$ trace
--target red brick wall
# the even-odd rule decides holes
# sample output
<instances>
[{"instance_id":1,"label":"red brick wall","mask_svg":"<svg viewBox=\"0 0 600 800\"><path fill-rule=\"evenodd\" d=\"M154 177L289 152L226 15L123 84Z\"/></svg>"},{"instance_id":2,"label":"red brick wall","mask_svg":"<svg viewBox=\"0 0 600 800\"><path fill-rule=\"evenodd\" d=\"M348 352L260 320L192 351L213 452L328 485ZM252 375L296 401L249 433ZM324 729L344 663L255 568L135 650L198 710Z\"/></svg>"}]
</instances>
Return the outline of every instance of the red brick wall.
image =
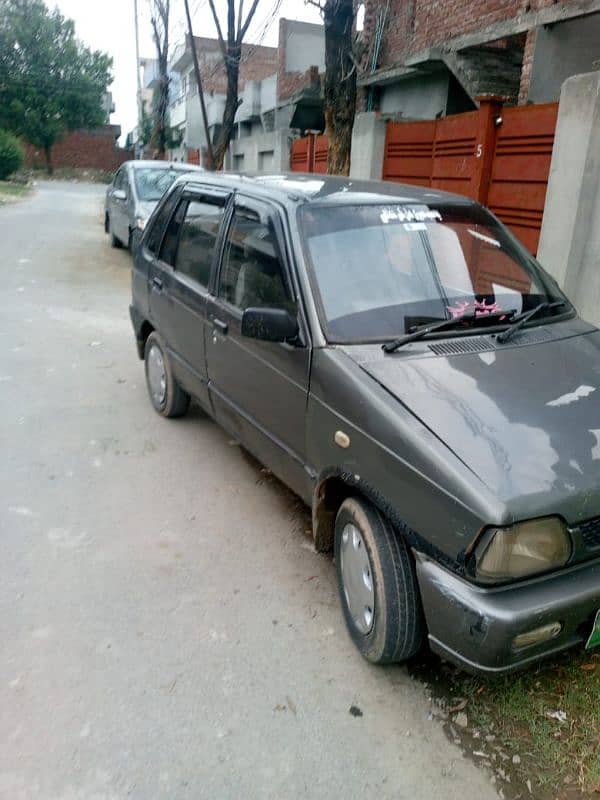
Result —
<instances>
[{"instance_id":1,"label":"red brick wall","mask_svg":"<svg viewBox=\"0 0 600 800\"><path fill-rule=\"evenodd\" d=\"M518 102L520 106L527 103L533 62L537 33L536 28L528 31L524 49L520 88Z\"/></svg>"},{"instance_id":2,"label":"red brick wall","mask_svg":"<svg viewBox=\"0 0 600 800\"><path fill-rule=\"evenodd\" d=\"M391 0L377 66L383 68L402 65L407 57L427 48L443 44L450 39L481 30L492 25L547 6L566 5L576 0L565 0L561 3L551 0ZM378 13L383 5L380 0L366 0L365 21L363 37L367 48L365 62L369 62L373 47L373 37ZM527 38L525 70L521 88L520 102L525 102L527 93L536 37L532 35Z\"/></svg>"},{"instance_id":3,"label":"red brick wall","mask_svg":"<svg viewBox=\"0 0 600 800\"><path fill-rule=\"evenodd\" d=\"M205 37L194 37L199 60L203 89L207 93L214 92L220 94L225 94L227 89L227 79L223 63L221 51L217 40ZM239 83L239 94L243 91L246 81L253 80L261 80L277 72L278 66L278 59L277 48L243 44L240 62Z\"/></svg>"},{"instance_id":4,"label":"red brick wall","mask_svg":"<svg viewBox=\"0 0 600 800\"><path fill-rule=\"evenodd\" d=\"M116 170L123 162L132 158L132 152L116 147L117 126L106 125L92 130L80 130L68 133L52 147L52 160L55 168L78 168L99 169L111 172ZM45 158L43 149L36 148L25 142L25 166L29 168L45 167Z\"/></svg>"}]
</instances>

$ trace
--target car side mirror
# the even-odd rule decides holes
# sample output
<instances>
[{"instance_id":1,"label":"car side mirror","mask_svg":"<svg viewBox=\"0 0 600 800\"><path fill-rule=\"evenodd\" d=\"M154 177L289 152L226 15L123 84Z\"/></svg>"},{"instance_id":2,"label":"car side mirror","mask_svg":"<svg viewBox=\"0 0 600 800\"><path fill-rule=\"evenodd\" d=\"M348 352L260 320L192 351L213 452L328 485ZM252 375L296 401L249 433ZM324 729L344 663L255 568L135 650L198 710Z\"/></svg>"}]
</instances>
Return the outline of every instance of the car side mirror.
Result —
<instances>
[{"instance_id":1,"label":"car side mirror","mask_svg":"<svg viewBox=\"0 0 600 800\"><path fill-rule=\"evenodd\" d=\"M278 342L293 340L298 336L299 330L297 318L287 310L275 308L248 308L243 313L241 327L242 336L265 341Z\"/></svg>"},{"instance_id":2,"label":"car side mirror","mask_svg":"<svg viewBox=\"0 0 600 800\"><path fill-rule=\"evenodd\" d=\"M123 201L127 199L127 196L125 191L121 189L117 189L113 191L112 195L115 200L119 200Z\"/></svg>"}]
</instances>

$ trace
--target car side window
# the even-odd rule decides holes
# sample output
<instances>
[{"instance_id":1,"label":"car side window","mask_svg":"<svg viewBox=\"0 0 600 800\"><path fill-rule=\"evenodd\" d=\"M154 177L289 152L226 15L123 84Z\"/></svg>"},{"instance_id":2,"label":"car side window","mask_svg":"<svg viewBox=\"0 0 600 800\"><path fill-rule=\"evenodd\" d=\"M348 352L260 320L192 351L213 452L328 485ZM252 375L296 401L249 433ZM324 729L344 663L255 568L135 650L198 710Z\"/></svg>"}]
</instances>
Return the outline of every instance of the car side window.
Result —
<instances>
[{"instance_id":1,"label":"car side window","mask_svg":"<svg viewBox=\"0 0 600 800\"><path fill-rule=\"evenodd\" d=\"M232 305L242 311L250 307L263 307L282 308L295 312L296 308L287 291L276 238L272 224L263 222L255 212L236 208L230 227L225 248L219 281L219 296Z\"/></svg>"},{"instance_id":2,"label":"car side window","mask_svg":"<svg viewBox=\"0 0 600 800\"><path fill-rule=\"evenodd\" d=\"M121 169L117 174L115 179L114 188L121 190L126 190L126 173L124 169Z\"/></svg>"},{"instance_id":3,"label":"car side window","mask_svg":"<svg viewBox=\"0 0 600 800\"><path fill-rule=\"evenodd\" d=\"M165 227L170 217L177 202L178 197L178 193L174 191L166 200L162 206L158 211L148 234L147 243L147 247L155 256L160 246Z\"/></svg>"},{"instance_id":4,"label":"car side window","mask_svg":"<svg viewBox=\"0 0 600 800\"><path fill-rule=\"evenodd\" d=\"M205 287L208 286L214 252L220 228L224 214L224 204L220 201L204 198L200 200L190 200L181 225L181 229L174 267L177 271L190 277Z\"/></svg>"},{"instance_id":5,"label":"car side window","mask_svg":"<svg viewBox=\"0 0 600 800\"><path fill-rule=\"evenodd\" d=\"M169 222L161 245L159 259L172 266L174 266L179 238L179 233L187 205L187 200L181 200Z\"/></svg>"}]
</instances>

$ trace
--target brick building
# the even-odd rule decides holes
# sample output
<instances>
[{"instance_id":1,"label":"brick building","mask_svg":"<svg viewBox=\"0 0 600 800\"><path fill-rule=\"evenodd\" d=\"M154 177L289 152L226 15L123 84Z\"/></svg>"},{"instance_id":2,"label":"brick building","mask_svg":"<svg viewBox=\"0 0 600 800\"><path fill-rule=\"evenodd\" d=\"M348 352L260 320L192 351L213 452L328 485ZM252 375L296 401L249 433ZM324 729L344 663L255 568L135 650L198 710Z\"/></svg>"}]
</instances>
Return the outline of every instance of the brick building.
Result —
<instances>
[{"instance_id":1,"label":"brick building","mask_svg":"<svg viewBox=\"0 0 600 800\"><path fill-rule=\"evenodd\" d=\"M376 109L408 119L431 118L473 109L476 97L487 94L502 95L514 103L557 101L562 83L568 76L597 69L600 58L600 0L485 0L366 0L363 38L365 49L361 78L361 108Z\"/></svg>"},{"instance_id":2,"label":"brick building","mask_svg":"<svg viewBox=\"0 0 600 800\"><path fill-rule=\"evenodd\" d=\"M323 124L321 81L320 76L324 69L324 35L322 26L281 19L279 25L279 44L277 48L250 44L242 45L238 93L241 103L236 115L236 127L230 167L248 168L248 158L244 164L245 153L254 142L258 149L252 164L253 168L274 166L275 145L268 145L268 136L276 132L319 127ZM172 94L169 107L170 125L180 131L181 146L171 152L171 158L184 159L205 147L204 129L194 72L190 36L175 48L169 69L178 76L177 91ZM204 37L194 37L200 67L210 135L214 142L223 117L227 80L218 40Z\"/></svg>"},{"instance_id":3,"label":"brick building","mask_svg":"<svg viewBox=\"0 0 600 800\"><path fill-rule=\"evenodd\" d=\"M203 123L194 69L190 37L186 36L184 41L176 47L170 65L170 70L179 76L176 93L172 93L169 109L171 127L180 130L181 147L171 155L176 158L185 158L188 150L199 150L205 143ZM221 51L218 40L205 37L194 37L195 47L198 58L207 112L209 131L214 142L223 117L227 80ZM247 122L256 103L256 94L260 92L262 82L277 71L278 56L276 48L243 44L240 64L238 92L242 102L238 116L240 123ZM268 92L268 85L263 91ZM244 113L240 110L245 106Z\"/></svg>"}]
</instances>

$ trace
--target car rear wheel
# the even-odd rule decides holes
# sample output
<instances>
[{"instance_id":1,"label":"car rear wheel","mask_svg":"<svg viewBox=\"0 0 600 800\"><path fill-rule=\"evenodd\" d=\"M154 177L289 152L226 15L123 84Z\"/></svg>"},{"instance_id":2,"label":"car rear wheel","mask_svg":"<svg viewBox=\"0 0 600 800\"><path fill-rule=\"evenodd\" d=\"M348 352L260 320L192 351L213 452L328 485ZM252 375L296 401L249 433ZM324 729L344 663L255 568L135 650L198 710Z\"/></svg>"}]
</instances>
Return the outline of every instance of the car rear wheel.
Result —
<instances>
[{"instance_id":1,"label":"car rear wheel","mask_svg":"<svg viewBox=\"0 0 600 800\"><path fill-rule=\"evenodd\" d=\"M114 248L122 248L122 244L121 240L116 237L112 231L112 227L110 217L107 213L105 223L105 227L111 238L111 246Z\"/></svg>"},{"instance_id":2,"label":"car rear wheel","mask_svg":"<svg viewBox=\"0 0 600 800\"><path fill-rule=\"evenodd\" d=\"M146 341L144 354L146 382L150 399L155 410L164 417L171 418L182 416L187 412L190 402L190 395L183 390L179 385L173 374L163 341L157 333L153 331Z\"/></svg>"},{"instance_id":3,"label":"car rear wheel","mask_svg":"<svg viewBox=\"0 0 600 800\"><path fill-rule=\"evenodd\" d=\"M386 518L369 502L356 498L349 498L343 502L336 517L335 534L335 553L339 592L346 622L350 635L364 657L376 664L404 661L417 653L423 641L424 627L421 605L413 560L405 543Z\"/></svg>"}]
</instances>

